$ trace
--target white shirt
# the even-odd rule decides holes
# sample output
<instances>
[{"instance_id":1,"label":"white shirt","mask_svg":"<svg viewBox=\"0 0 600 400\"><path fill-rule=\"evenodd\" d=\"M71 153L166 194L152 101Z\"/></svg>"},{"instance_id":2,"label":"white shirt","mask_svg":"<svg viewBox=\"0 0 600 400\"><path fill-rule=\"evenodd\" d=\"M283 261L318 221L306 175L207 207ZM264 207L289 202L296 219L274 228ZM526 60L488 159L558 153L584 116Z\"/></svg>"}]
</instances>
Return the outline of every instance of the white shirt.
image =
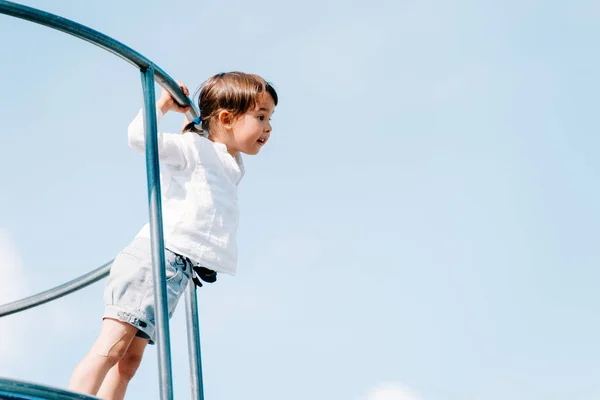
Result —
<instances>
[{"instance_id":1,"label":"white shirt","mask_svg":"<svg viewBox=\"0 0 600 400\"><path fill-rule=\"evenodd\" d=\"M237 247L236 240L239 218L237 187L244 174L244 167L240 154L232 158L224 144L211 141L195 133L174 134L158 132L159 160L161 164L161 183L163 228L166 247L210 269L231 275L235 275L237 260ZM129 126L128 132L129 146L141 152L145 152L144 127L143 113L141 110ZM151 233L147 223L136 236L149 238ZM164 114L157 108L157 119L159 122Z\"/></svg>"}]
</instances>

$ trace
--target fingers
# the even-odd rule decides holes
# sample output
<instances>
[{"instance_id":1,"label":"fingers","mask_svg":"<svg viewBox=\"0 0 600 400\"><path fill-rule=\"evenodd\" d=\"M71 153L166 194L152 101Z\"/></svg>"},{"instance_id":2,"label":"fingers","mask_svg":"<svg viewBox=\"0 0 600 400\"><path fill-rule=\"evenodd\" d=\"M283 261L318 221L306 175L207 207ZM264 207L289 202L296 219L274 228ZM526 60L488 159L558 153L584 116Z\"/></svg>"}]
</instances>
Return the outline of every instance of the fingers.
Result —
<instances>
[{"instance_id":1,"label":"fingers","mask_svg":"<svg viewBox=\"0 0 600 400\"><path fill-rule=\"evenodd\" d=\"M166 89L163 89L157 103L162 109L173 111L180 113L185 113L191 109L190 105L186 107L181 107L174 98L170 94ZM187 87L180 81L176 81L183 93L185 97L189 96L189 91Z\"/></svg>"},{"instance_id":2,"label":"fingers","mask_svg":"<svg viewBox=\"0 0 600 400\"><path fill-rule=\"evenodd\" d=\"M176 81L185 96L189 96L189 91L187 87L182 82L178 81ZM187 107L179 107L179 112L184 113L185 113L190 110L191 107L189 106Z\"/></svg>"},{"instance_id":3,"label":"fingers","mask_svg":"<svg viewBox=\"0 0 600 400\"><path fill-rule=\"evenodd\" d=\"M189 91L187 87L180 81L176 81L179 86L183 92L185 96L189 96Z\"/></svg>"}]
</instances>

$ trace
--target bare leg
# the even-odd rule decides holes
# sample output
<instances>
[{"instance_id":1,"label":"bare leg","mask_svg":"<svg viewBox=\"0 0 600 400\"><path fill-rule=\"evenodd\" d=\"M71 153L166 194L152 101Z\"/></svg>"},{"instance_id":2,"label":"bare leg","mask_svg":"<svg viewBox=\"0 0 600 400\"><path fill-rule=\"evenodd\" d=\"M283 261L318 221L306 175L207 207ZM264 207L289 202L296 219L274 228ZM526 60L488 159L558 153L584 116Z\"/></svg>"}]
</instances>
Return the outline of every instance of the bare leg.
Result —
<instances>
[{"instance_id":1,"label":"bare leg","mask_svg":"<svg viewBox=\"0 0 600 400\"><path fill-rule=\"evenodd\" d=\"M141 362L144 351L149 340L135 337L132 341L127 351L121 360L114 366L110 369L99 390L97 396L105 400L123 400L128 384L133 377Z\"/></svg>"},{"instance_id":2,"label":"bare leg","mask_svg":"<svg viewBox=\"0 0 600 400\"><path fill-rule=\"evenodd\" d=\"M68 389L72 391L92 395L96 395L108 371L118 362L123 358L137 332L138 329L129 324L109 318L103 320L100 334L90 351L77 366L73 373L69 384Z\"/></svg>"}]
</instances>

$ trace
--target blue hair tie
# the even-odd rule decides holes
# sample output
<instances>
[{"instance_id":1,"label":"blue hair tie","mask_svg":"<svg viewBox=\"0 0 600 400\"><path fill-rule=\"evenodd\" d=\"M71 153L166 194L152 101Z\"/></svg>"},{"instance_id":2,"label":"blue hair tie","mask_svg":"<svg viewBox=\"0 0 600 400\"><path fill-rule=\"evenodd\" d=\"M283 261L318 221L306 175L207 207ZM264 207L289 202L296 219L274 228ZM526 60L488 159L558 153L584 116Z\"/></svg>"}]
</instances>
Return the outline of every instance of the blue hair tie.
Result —
<instances>
[{"instance_id":1,"label":"blue hair tie","mask_svg":"<svg viewBox=\"0 0 600 400\"><path fill-rule=\"evenodd\" d=\"M200 125L202 124L202 120L201 117L199 117L195 118L192 122L193 123L196 125Z\"/></svg>"}]
</instances>

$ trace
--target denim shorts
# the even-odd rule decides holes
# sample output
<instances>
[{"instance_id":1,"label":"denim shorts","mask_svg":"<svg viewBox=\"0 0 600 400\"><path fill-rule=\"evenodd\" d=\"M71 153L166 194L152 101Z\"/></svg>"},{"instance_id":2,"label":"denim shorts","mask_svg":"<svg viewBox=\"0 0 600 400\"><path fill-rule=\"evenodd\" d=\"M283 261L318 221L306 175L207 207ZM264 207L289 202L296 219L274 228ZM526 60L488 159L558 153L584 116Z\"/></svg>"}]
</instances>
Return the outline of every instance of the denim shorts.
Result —
<instances>
[{"instance_id":1,"label":"denim shorts","mask_svg":"<svg viewBox=\"0 0 600 400\"><path fill-rule=\"evenodd\" d=\"M104 296L105 309L103 318L111 318L128 323L138 329L137 336L147 339L153 344L155 337L155 312L152 269L151 248L150 240L146 238L135 238L126 248L122 250L114 260L106 286ZM168 312L170 319L180 298L192 276L192 263L188 259L167 249L165 249L165 259L167 286Z\"/></svg>"}]
</instances>

